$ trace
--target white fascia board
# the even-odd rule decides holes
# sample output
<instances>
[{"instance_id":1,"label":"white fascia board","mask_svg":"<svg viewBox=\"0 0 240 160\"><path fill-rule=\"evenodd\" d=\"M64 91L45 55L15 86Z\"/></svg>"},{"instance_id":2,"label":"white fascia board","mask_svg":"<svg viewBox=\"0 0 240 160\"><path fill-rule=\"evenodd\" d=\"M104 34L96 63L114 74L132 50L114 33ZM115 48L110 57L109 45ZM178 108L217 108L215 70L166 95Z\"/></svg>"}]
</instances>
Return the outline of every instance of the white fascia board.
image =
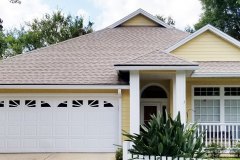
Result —
<instances>
[{"instance_id":1,"label":"white fascia board","mask_svg":"<svg viewBox=\"0 0 240 160\"><path fill-rule=\"evenodd\" d=\"M18 84L20 85L0 85L0 89L129 89L129 85L24 85Z\"/></svg>"},{"instance_id":2,"label":"white fascia board","mask_svg":"<svg viewBox=\"0 0 240 160\"><path fill-rule=\"evenodd\" d=\"M167 28L172 28L172 27L160 20L156 17L152 15L144 10L140 8L140 9L137 10L127 16L123 18L111 25L106 28L114 28L129 20L130 19L139 14L141 14L145 16L158 24L163 26Z\"/></svg>"},{"instance_id":3,"label":"white fascia board","mask_svg":"<svg viewBox=\"0 0 240 160\"><path fill-rule=\"evenodd\" d=\"M129 70L129 71L132 70L195 70L199 68L198 66L115 66L115 69L118 70L126 71Z\"/></svg>"},{"instance_id":4,"label":"white fascia board","mask_svg":"<svg viewBox=\"0 0 240 160\"><path fill-rule=\"evenodd\" d=\"M193 77L197 77L201 78L200 77L202 78L207 77L205 78L216 77L232 77L230 78L235 77L240 77L240 73L194 73L190 76Z\"/></svg>"},{"instance_id":5,"label":"white fascia board","mask_svg":"<svg viewBox=\"0 0 240 160\"><path fill-rule=\"evenodd\" d=\"M203 33L208 30L219 36L227 41L240 48L240 42L232 37L223 32L209 24L205 26L193 33L188 36L172 46L165 50L165 52L169 53L170 52L183 45L189 41Z\"/></svg>"}]
</instances>

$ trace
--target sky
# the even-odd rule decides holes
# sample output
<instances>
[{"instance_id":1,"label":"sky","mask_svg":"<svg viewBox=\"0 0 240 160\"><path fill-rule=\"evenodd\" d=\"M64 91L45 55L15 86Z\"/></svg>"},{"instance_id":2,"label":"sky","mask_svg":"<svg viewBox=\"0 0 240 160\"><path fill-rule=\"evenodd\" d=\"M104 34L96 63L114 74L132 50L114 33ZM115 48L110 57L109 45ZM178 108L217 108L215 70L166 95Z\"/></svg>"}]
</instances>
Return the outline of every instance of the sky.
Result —
<instances>
[{"instance_id":1,"label":"sky","mask_svg":"<svg viewBox=\"0 0 240 160\"><path fill-rule=\"evenodd\" d=\"M3 24L6 29L10 29L16 27L18 27L26 21L30 21L34 18L41 18L44 13L50 13L58 9L62 10L66 14L70 14L74 16L83 16L85 20L85 24L87 24L88 20L94 22L94 30L98 30L108 26L131 13L139 8L141 8L153 15L162 15L166 17L170 16L176 21L175 27L183 30L187 25L191 26L197 22L202 12L201 9L201 4L199 0L21 0L21 4L12 4L7 0L0 0L0 17L4 20Z\"/></svg>"}]
</instances>

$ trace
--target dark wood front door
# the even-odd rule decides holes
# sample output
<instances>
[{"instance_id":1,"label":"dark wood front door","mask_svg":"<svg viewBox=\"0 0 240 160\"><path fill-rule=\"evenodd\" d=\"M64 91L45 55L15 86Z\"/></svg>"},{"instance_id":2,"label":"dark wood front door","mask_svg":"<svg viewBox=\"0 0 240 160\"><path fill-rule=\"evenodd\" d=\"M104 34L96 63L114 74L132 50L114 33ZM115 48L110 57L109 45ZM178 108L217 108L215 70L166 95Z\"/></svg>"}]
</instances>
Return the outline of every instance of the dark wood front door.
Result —
<instances>
[{"instance_id":1,"label":"dark wood front door","mask_svg":"<svg viewBox=\"0 0 240 160\"><path fill-rule=\"evenodd\" d=\"M148 121L151 119L151 115L156 115L158 110L158 106L150 105L152 106L148 105L145 105L144 108L144 123L150 122Z\"/></svg>"}]
</instances>

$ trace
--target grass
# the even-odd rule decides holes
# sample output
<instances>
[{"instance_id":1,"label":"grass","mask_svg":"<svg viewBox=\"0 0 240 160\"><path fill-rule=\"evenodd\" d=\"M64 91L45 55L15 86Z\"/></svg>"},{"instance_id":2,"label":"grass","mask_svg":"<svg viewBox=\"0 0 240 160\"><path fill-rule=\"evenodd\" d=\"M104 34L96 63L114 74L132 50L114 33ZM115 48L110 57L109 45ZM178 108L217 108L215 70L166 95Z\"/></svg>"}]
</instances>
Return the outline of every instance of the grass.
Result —
<instances>
[{"instance_id":1,"label":"grass","mask_svg":"<svg viewBox=\"0 0 240 160\"><path fill-rule=\"evenodd\" d=\"M222 158L219 160L239 160L239 158Z\"/></svg>"}]
</instances>

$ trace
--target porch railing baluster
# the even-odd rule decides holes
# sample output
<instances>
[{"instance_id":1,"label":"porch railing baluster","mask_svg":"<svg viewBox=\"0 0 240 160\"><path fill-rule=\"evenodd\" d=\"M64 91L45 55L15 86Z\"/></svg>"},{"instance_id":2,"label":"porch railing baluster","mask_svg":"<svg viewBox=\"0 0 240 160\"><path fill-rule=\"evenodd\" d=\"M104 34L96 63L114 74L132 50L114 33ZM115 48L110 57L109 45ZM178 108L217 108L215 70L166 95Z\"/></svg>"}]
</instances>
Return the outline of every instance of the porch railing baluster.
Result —
<instances>
[{"instance_id":1,"label":"porch railing baluster","mask_svg":"<svg viewBox=\"0 0 240 160\"><path fill-rule=\"evenodd\" d=\"M200 135L201 132L205 131L206 134L205 135L202 139L206 146L210 145L212 143L216 143L228 149L235 146L240 140L240 123L235 123L231 124L227 123L199 123L198 129L196 133L198 135Z\"/></svg>"}]
</instances>

